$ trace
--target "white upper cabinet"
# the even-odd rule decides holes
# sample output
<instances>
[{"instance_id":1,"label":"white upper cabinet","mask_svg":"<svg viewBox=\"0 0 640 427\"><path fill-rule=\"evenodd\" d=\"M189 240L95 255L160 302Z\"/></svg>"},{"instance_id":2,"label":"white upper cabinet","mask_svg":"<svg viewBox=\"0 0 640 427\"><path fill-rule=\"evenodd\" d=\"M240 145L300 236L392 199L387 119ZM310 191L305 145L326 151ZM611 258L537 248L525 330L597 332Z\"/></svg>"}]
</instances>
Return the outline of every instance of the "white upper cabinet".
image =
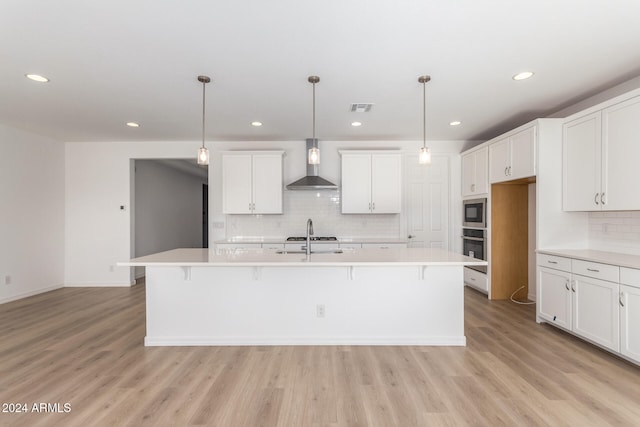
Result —
<instances>
[{"instance_id":1,"label":"white upper cabinet","mask_svg":"<svg viewBox=\"0 0 640 427\"><path fill-rule=\"evenodd\" d=\"M283 210L283 183L282 162L283 152L277 151L271 152L227 152L222 155L222 182L223 214L281 214Z\"/></svg>"},{"instance_id":2,"label":"white upper cabinet","mask_svg":"<svg viewBox=\"0 0 640 427\"><path fill-rule=\"evenodd\" d=\"M468 152L462 155L461 159L462 165L462 197L475 196L488 193L488 147L483 148Z\"/></svg>"},{"instance_id":3,"label":"white upper cabinet","mask_svg":"<svg viewBox=\"0 0 640 427\"><path fill-rule=\"evenodd\" d=\"M489 177L491 183L507 181L534 176L536 175L536 126L530 127L508 136L490 144L489 149Z\"/></svg>"},{"instance_id":4,"label":"white upper cabinet","mask_svg":"<svg viewBox=\"0 0 640 427\"><path fill-rule=\"evenodd\" d=\"M400 153L384 151L363 151L341 151L342 159L342 178L341 197L342 213L361 213L388 214L401 212L402 175L401 168L402 157Z\"/></svg>"},{"instance_id":5,"label":"white upper cabinet","mask_svg":"<svg viewBox=\"0 0 640 427\"><path fill-rule=\"evenodd\" d=\"M637 167L640 156L640 97L635 97L572 119L563 125L563 209L567 211L628 210L640 210L640 193L629 184L637 180Z\"/></svg>"}]
</instances>

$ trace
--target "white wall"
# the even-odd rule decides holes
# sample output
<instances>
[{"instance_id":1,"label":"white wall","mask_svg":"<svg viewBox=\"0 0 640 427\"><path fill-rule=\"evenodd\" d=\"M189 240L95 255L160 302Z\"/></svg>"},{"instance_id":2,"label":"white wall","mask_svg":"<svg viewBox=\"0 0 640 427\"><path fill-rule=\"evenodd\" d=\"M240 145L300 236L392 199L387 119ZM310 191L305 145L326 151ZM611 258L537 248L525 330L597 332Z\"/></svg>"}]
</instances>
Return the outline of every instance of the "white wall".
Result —
<instances>
[{"instance_id":1,"label":"white wall","mask_svg":"<svg viewBox=\"0 0 640 427\"><path fill-rule=\"evenodd\" d=\"M137 257L177 248L192 247L202 247L202 200L203 184L207 184L207 180L165 164L157 160L135 160L135 204L134 208L135 224L135 256Z\"/></svg>"},{"instance_id":2,"label":"white wall","mask_svg":"<svg viewBox=\"0 0 640 427\"><path fill-rule=\"evenodd\" d=\"M198 148L198 142L139 142L99 143L66 143L66 208L65 281L66 286L129 286L134 280L133 271L128 268L114 266L119 261L128 260L131 256L131 218L130 205L134 190L130 187L131 159L176 158L193 158ZM284 183L287 184L305 175L306 170L305 163L306 150L304 141L259 142L216 142L207 144L211 152L211 165L209 169L209 220L210 242L226 238L226 216L221 213L221 150L285 150L284 171ZM338 149L397 148L410 152L417 152L422 143L418 141L386 142L382 141L364 142L320 141L322 156L320 175L340 185L340 161ZM459 153L464 143L455 141L439 142L428 143L434 153L447 153L455 159L452 163L459 163ZM459 200L459 187L454 187L452 204ZM125 206L125 210L120 210L120 206Z\"/></svg>"},{"instance_id":3,"label":"white wall","mask_svg":"<svg viewBox=\"0 0 640 427\"><path fill-rule=\"evenodd\" d=\"M64 256L62 249L64 245L64 145L48 138L0 125L0 299L1 303L57 288L63 286ZM6 285L6 276L11 276L11 284Z\"/></svg>"}]
</instances>

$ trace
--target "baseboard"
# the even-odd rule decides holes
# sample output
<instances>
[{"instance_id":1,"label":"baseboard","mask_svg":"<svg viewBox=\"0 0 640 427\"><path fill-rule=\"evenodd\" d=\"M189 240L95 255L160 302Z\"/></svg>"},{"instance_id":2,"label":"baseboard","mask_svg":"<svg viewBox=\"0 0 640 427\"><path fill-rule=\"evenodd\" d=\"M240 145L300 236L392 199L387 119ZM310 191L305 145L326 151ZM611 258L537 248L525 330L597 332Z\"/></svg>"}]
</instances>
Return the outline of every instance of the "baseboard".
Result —
<instances>
[{"instance_id":1,"label":"baseboard","mask_svg":"<svg viewBox=\"0 0 640 427\"><path fill-rule=\"evenodd\" d=\"M131 287L133 283L125 282L112 283L98 282L82 282L78 283L65 283L64 287Z\"/></svg>"},{"instance_id":2,"label":"baseboard","mask_svg":"<svg viewBox=\"0 0 640 427\"><path fill-rule=\"evenodd\" d=\"M56 285L49 287L39 289L23 293L2 298L0 298L0 304L2 304L18 300L32 296L44 293L63 288L65 286L61 284L60 285Z\"/></svg>"}]
</instances>

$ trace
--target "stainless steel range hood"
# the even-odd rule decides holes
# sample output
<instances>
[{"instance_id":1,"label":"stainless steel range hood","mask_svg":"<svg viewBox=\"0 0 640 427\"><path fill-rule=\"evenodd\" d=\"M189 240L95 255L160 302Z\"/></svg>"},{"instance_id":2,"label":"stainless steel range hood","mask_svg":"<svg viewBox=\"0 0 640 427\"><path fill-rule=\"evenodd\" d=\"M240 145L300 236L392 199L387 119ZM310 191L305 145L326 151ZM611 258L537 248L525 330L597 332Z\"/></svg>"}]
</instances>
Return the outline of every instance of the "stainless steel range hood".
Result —
<instances>
[{"instance_id":1,"label":"stainless steel range hood","mask_svg":"<svg viewBox=\"0 0 640 427\"><path fill-rule=\"evenodd\" d=\"M332 189L338 189L338 186L319 176L318 171L318 165L311 165L307 163L307 175L304 177L286 186L287 190L309 190ZM317 147L317 139L308 138L306 141L307 154L310 148ZM305 163L306 161L306 154L305 156Z\"/></svg>"}]
</instances>

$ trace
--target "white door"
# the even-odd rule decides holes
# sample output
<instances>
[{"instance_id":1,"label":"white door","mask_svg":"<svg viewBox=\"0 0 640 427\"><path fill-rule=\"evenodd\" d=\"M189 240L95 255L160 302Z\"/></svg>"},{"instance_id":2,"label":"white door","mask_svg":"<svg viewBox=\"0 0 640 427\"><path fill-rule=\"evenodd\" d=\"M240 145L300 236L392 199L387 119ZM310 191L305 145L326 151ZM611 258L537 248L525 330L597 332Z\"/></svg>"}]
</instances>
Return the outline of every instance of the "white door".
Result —
<instances>
[{"instance_id":1,"label":"white door","mask_svg":"<svg viewBox=\"0 0 640 427\"><path fill-rule=\"evenodd\" d=\"M619 284L574 274L573 279L572 290L574 294L573 317L573 331L578 334L596 343L615 351L619 351Z\"/></svg>"},{"instance_id":2,"label":"white door","mask_svg":"<svg viewBox=\"0 0 640 427\"><path fill-rule=\"evenodd\" d=\"M602 200L604 204L601 209L612 210L640 210L640 191L631 183L637 182L638 170L638 162L640 158L640 103L640 97L636 97L606 109L602 113L603 136L602 145Z\"/></svg>"},{"instance_id":3,"label":"white door","mask_svg":"<svg viewBox=\"0 0 640 427\"><path fill-rule=\"evenodd\" d=\"M572 293L570 289L571 273L560 271L543 267L537 267L537 311L538 317L565 329L571 330L571 323Z\"/></svg>"},{"instance_id":4,"label":"white door","mask_svg":"<svg viewBox=\"0 0 640 427\"><path fill-rule=\"evenodd\" d=\"M622 285L620 285L620 332L621 336L620 343L620 350L622 354L635 360L640 362L640 288Z\"/></svg>"},{"instance_id":5,"label":"white door","mask_svg":"<svg viewBox=\"0 0 640 427\"><path fill-rule=\"evenodd\" d=\"M417 155L409 155L405 157L407 208L407 230L409 238L409 247L423 247L440 248L450 250L450 217L449 213L451 189L450 184L450 161L449 157L433 155L431 165L419 165Z\"/></svg>"},{"instance_id":6,"label":"white door","mask_svg":"<svg viewBox=\"0 0 640 427\"><path fill-rule=\"evenodd\" d=\"M223 213L228 214L242 214L251 213L252 201L252 156L247 154L240 155L224 155L222 159L223 205Z\"/></svg>"},{"instance_id":7,"label":"white door","mask_svg":"<svg viewBox=\"0 0 640 427\"><path fill-rule=\"evenodd\" d=\"M536 127L533 126L510 137L511 147L511 168L509 172L509 179L517 179L536 175L535 151L536 131Z\"/></svg>"},{"instance_id":8,"label":"white door","mask_svg":"<svg viewBox=\"0 0 640 427\"><path fill-rule=\"evenodd\" d=\"M601 176L601 112L596 112L564 124L563 129L563 211L591 211L600 209L600 203L599 199Z\"/></svg>"},{"instance_id":9,"label":"white door","mask_svg":"<svg viewBox=\"0 0 640 427\"><path fill-rule=\"evenodd\" d=\"M371 154L342 154L342 172L341 199L342 213L371 213Z\"/></svg>"},{"instance_id":10,"label":"white door","mask_svg":"<svg viewBox=\"0 0 640 427\"><path fill-rule=\"evenodd\" d=\"M510 144L509 138L504 139L494 143L489 146L489 177L491 183L500 182L509 180L509 168L511 167Z\"/></svg>"},{"instance_id":11,"label":"white door","mask_svg":"<svg viewBox=\"0 0 640 427\"><path fill-rule=\"evenodd\" d=\"M283 190L282 157L280 154L261 154L253 156L253 193L254 213L259 214L278 214L283 212L283 205L282 198Z\"/></svg>"},{"instance_id":12,"label":"white door","mask_svg":"<svg viewBox=\"0 0 640 427\"><path fill-rule=\"evenodd\" d=\"M402 183L401 166L402 158L400 154L373 154L371 157L371 163L372 167L371 174L371 191L372 213L380 214L401 213L402 187Z\"/></svg>"}]
</instances>

